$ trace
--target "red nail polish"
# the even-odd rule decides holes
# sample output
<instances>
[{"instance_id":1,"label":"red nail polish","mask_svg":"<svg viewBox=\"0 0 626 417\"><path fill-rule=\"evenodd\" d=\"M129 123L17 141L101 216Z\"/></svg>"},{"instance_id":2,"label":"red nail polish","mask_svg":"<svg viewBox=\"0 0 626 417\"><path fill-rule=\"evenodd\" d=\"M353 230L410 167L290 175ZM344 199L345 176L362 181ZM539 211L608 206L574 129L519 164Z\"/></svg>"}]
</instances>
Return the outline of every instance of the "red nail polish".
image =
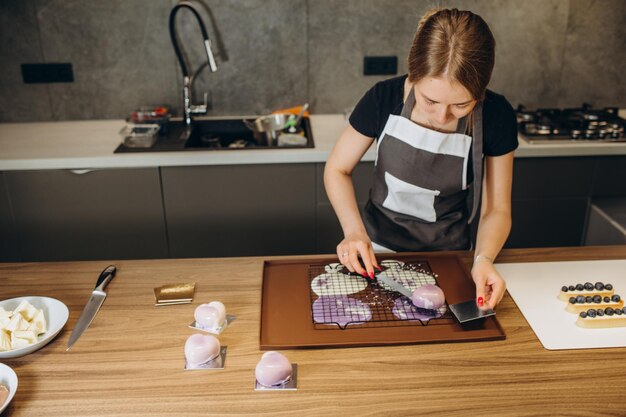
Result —
<instances>
[{"instance_id":1,"label":"red nail polish","mask_svg":"<svg viewBox=\"0 0 626 417\"><path fill-rule=\"evenodd\" d=\"M371 272L369 274L370 279L374 279L374 274L375 273Z\"/></svg>"},{"instance_id":2,"label":"red nail polish","mask_svg":"<svg viewBox=\"0 0 626 417\"><path fill-rule=\"evenodd\" d=\"M483 297L478 297L477 300L477 304L482 307L484 305L484 301Z\"/></svg>"}]
</instances>

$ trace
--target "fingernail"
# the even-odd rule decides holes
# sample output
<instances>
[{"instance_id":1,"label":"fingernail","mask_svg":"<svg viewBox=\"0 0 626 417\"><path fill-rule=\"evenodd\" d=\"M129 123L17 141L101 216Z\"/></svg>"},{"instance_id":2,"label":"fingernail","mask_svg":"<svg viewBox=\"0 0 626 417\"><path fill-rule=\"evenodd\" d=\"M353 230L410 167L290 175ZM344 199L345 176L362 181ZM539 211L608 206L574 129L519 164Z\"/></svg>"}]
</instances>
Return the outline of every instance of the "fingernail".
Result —
<instances>
[{"instance_id":1,"label":"fingernail","mask_svg":"<svg viewBox=\"0 0 626 417\"><path fill-rule=\"evenodd\" d=\"M483 297L478 297L477 300L477 304L482 307L484 305L484 301Z\"/></svg>"},{"instance_id":2,"label":"fingernail","mask_svg":"<svg viewBox=\"0 0 626 417\"><path fill-rule=\"evenodd\" d=\"M369 275L370 279L374 279L374 272L370 272Z\"/></svg>"},{"instance_id":3,"label":"fingernail","mask_svg":"<svg viewBox=\"0 0 626 417\"><path fill-rule=\"evenodd\" d=\"M368 278L367 272L366 274L365 272L361 274L364 278Z\"/></svg>"}]
</instances>

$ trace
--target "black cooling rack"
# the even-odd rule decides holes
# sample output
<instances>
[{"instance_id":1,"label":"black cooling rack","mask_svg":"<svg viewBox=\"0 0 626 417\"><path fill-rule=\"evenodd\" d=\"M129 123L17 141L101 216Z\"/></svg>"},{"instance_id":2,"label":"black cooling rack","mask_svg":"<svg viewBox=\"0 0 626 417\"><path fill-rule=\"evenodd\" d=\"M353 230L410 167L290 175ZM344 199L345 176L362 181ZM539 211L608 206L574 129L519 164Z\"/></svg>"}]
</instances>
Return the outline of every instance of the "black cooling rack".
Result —
<instances>
[{"instance_id":1,"label":"black cooling rack","mask_svg":"<svg viewBox=\"0 0 626 417\"><path fill-rule=\"evenodd\" d=\"M387 288L382 284L351 273L340 264L319 265L309 266L309 284L311 308L311 318L316 329L327 330L380 327L437 325L454 323L446 304L436 311L420 309L412 305L409 298ZM393 279L411 290L426 284L437 284L437 277L426 261L406 263L395 261L384 261L380 264ZM315 282L319 292L325 289L333 289L346 296L335 296L340 299L334 303L324 304L324 309L318 309L317 321L314 312L313 305L320 297L313 290L311 284L319 275L324 275ZM333 279L329 276L342 274L352 279ZM363 314L363 310L369 308L370 314ZM419 314L424 318L415 318Z\"/></svg>"}]
</instances>

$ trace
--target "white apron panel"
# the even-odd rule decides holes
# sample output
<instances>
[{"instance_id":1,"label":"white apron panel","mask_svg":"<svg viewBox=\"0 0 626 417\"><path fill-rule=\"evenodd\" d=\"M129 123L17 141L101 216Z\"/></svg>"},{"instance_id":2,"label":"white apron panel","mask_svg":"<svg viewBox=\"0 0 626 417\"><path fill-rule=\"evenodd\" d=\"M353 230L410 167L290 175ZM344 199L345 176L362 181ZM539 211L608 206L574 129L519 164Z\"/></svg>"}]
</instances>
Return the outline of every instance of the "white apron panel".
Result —
<instances>
[{"instance_id":1,"label":"white apron panel","mask_svg":"<svg viewBox=\"0 0 626 417\"><path fill-rule=\"evenodd\" d=\"M445 133L425 128L407 118L396 115L390 115L376 145L376 151L375 166L378 161L378 155L380 147L384 139L387 134L409 145L414 148L438 154L450 155L463 158L462 183L462 189L467 189L467 170L469 151L473 140L470 136L460 133Z\"/></svg>"},{"instance_id":2,"label":"white apron panel","mask_svg":"<svg viewBox=\"0 0 626 417\"><path fill-rule=\"evenodd\" d=\"M426 189L403 181L395 177L388 172L385 172L385 180L388 190L388 194L382 204L383 207L396 212L413 216L428 222L436 222L436 212L434 206L435 197L439 195L441 191Z\"/></svg>"}]
</instances>

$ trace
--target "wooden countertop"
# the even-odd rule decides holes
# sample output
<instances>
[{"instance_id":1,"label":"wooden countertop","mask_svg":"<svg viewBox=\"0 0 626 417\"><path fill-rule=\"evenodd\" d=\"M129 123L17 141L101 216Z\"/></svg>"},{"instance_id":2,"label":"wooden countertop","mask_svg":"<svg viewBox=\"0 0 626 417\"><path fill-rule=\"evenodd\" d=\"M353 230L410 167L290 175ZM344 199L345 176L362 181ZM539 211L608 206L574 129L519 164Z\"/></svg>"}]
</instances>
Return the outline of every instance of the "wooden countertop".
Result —
<instances>
[{"instance_id":1,"label":"wooden countertop","mask_svg":"<svg viewBox=\"0 0 626 417\"><path fill-rule=\"evenodd\" d=\"M626 372L626 349L545 351L508 294L497 309L498 318L508 337L505 341L338 349L285 350L289 359L299 365L298 392L254 392L254 368L263 353L258 349L263 258L200 259L115 261L119 272L108 288L109 295L98 316L69 353L65 351L66 343L100 271L110 263L101 261L81 262L0 264L1 299L30 295L54 296L70 308L69 322L57 338L41 350L25 357L3 361L17 372L20 388L4 416L197 416L214 415L245 416L254 415L277 416L467 415L512 416L546 415L625 416L624 376ZM197 304L219 299L237 319L219 338L229 349L224 371L184 371L183 343L194 331L188 328ZM626 246L607 247L504 250L498 262L519 262L626 258ZM194 304L155 308L152 288L165 283L197 281ZM468 263L472 259L468 253L459 252Z\"/></svg>"}]
</instances>

